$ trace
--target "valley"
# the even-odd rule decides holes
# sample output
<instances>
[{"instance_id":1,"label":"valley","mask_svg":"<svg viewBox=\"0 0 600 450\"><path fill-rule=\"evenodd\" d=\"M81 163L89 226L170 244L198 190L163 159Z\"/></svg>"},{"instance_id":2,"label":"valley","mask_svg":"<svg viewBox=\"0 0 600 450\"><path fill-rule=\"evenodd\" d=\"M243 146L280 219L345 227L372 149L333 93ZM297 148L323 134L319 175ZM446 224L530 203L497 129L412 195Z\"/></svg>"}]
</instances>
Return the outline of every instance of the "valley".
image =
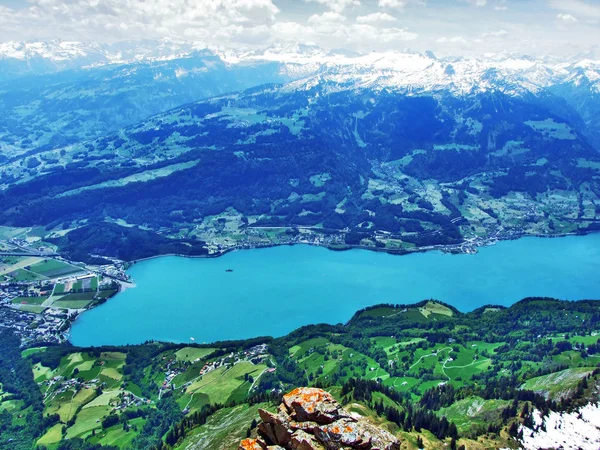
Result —
<instances>
[{"instance_id":1,"label":"valley","mask_svg":"<svg viewBox=\"0 0 600 450\"><path fill-rule=\"evenodd\" d=\"M326 390L319 395L346 408L344 419L391 433L405 449L533 449L541 447L599 448L600 350L600 227L600 63L584 54L559 58L493 53L478 56L440 57L430 51L395 50L360 52L279 43L266 48L233 48L167 39L103 44L65 41L0 43L0 256L0 448L18 450L113 450L236 449L244 438L247 445L276 444L264 422L288 394L303 386ZM362 30L373 20L396 20L387 13L361 18ZM308 22L342 15L331 11Z\"/></svg>"}]
</instances>

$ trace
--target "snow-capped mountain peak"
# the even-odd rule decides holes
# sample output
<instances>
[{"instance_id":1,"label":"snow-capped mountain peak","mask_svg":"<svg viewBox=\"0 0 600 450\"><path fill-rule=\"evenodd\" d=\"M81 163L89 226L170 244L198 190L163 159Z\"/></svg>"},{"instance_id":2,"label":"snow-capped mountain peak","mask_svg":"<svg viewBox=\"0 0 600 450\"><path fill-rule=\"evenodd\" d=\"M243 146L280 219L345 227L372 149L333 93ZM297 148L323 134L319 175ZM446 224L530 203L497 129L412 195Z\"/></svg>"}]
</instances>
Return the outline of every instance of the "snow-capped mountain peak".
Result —
<instances>
[{"instance_id":1,"label":"snow-capped mountain peak","mask_svg":"<svg viewBox=\"0 0 600 450\"><path fill-rule=\"evenodd\" d=\"M275 45L259 50L227 50L208 48L204 43L165 39L158 41L138 41L113 44L99 44L65 41L31 42L6 42L0 44L0 64L14 71L12 78L22 75L51 72L67 69L117 64L171 60L188 57L199 52L216 56L229 66L244 65L277 64L282 75L292 80L302 80L290 86L304 89L318 81L334 89L359 87L398 90L414 93L446 90L456 94L465 94L493 89L516 93L536 92L561 83L589 86L593 92L600 92L600 62L587 58L576 61L543 60L519 55L493 54L478 58L439 58L431 52L397 51L359 53L342 50L330 50L308 45Z\"/></svg>"}]
</instances>

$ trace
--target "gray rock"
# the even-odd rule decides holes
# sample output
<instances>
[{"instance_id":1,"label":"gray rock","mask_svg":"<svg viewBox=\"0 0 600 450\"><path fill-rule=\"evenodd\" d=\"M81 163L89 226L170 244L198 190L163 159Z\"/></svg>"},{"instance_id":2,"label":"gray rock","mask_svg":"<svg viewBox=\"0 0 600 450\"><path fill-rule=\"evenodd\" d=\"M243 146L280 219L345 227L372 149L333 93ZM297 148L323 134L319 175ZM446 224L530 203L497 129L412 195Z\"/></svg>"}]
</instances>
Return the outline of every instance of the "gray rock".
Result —
<instances>
[{"instance_id":1,"label":"gray rock","mask_svg":"<svg viewBox=\"0 0 600 450\"><path fill-rule=\"evenodd\" d=\"M256 440L248 439L240 444L239 450L400 450L400 443L397 438L387 431L380 428L361 418L357 419L353 417L328 393L320 389L310 388L298 388L286 395L276 414L260 409L261 422L258 427L259 436Z\"/></svg>"}]
</instances>

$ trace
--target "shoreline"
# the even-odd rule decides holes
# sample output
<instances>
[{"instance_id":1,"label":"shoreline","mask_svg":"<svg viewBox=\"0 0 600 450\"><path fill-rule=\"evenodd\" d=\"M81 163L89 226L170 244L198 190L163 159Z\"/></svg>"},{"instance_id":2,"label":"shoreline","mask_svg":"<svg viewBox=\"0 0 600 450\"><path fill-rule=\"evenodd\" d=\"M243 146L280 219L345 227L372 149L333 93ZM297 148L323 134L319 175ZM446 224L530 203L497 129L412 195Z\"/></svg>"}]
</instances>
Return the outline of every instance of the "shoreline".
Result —
<instances>
[{"instance_id":1,"label":"shoreline","mask_svg":"<svg viewBox=\"0 0 600 450\"><path fill-rule=\"evenodd\" d=\"M174 253L168 253L155 255L128 261L123 261L127 264L134 265L138 263L164 257L178 257L190 259L205 259L218 258L236 251L265 249L285 246L306 245L323 248L332 251L341 252L353 250L363 250L399 256L407 255L417 253L424 253L432 251L440 251L444 253L457 254L474 254L478 253L478 249L483 247L492 246L500 242L518 240L522 238L532 237L541 238L561 238L573 236L582 236L593 234L600 233L600 230L590 230L559 234L528 234L524 233L517 235L506 237L501 237L485 238L480 241L475 241L471 243L466 241L456 244L446 244L423 247L419 247L412 249L401 249L397 250L366 246L356 245L347 245L343 247L336 247L306 242L284 243L273 243L250 248L240 247L235 247L227 249L217 253L202 255L190 255ZM463 251L465 247L473 249L473 252Z\"/></svg>"},{"instance_id":2,"label":"shoreline","mask_svg":"<svg viewBox=\"0 0 600 450\"><path fill-rule=\"evenodd\" d=\"M138 286L133 282L124 282L126 281L117 280L117 282L119 285L119 289L116 295L120 293L124 292L129 289L135 288Z\"/></svg>"}]
</instances>

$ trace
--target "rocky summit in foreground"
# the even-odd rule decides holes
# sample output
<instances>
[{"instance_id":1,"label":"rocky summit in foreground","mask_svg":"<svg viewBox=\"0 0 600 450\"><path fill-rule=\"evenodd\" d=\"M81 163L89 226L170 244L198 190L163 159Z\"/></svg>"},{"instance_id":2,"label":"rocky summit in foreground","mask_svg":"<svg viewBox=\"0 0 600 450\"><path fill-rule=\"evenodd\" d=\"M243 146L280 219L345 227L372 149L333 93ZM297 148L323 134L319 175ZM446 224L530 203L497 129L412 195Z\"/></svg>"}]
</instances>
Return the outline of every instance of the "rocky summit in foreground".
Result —
<instances>
[{"instance_id":1,"label":"rocky summit in foreground","mask_svg":"<svg viewBox=\"0 0 600 450\"><path fill-rule=\"evenodd\" d=\"M373 450L400 450L400 441L390 433L373 425L367 421L348 412L326 391L315 388L297 388L284 396L277 415L264 410L259 410L262 421L258 427L258 439L244 439L239 446L240 450L290 449L297 450L329 450L350 449Z\"/></svg>"}]
</instances>

